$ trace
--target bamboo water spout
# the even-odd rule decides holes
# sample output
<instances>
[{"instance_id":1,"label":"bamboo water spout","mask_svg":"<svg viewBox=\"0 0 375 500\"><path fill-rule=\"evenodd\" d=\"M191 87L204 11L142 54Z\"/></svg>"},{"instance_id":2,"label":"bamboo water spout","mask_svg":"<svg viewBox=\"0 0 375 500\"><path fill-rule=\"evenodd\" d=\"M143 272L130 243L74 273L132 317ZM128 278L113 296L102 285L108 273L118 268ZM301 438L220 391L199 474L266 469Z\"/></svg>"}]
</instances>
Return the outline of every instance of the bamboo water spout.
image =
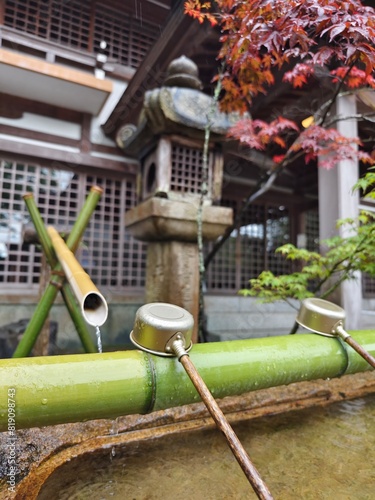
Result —
<instances>
[{"instance_id":1,"label":"bamboo water spout","mask_svg":"<svg viewBox=\"0 0 375 500\"><path fill-rule=\"evenodd\" d=\"M26 329L22 338L13 354L13 358L18 358L25 357L29 355L34 345L40 331L48 316L50 310L59 290L63 285L64 277L60 275L61 269L60 263L52 269L56 274L55 279L47 287ZM103 190L97 186L92 186L90 191L80 212L73 226L67 239L67 245L73 252L77 249L80 240L86 228L92 214L99 200ZM84 321L79 319L80 313L77 314L77 308L73 305L67 309L73 311L74 319L74 323L79 323L78 331L85 349L90 352L96 352L88 333L84 329L83 325ZM32 206L30 214L33 221L38 220L37 226L44 225L39 213L37 214L33 203L27 203L26 199L30 199L28 194L25 201L29 209L31 204ZM49 251L48 252L49 257L53 257ZM70 300L70 294L67 299Z\"/></svg>"},{"instance_id":2,"label":"bamboo water spout","mask_svg":"<svg viewBox=\"0 0 375 500\"><path fill-rule=\"evenodd\" d=\"M96 287L89 276L84 270L58 233L54 227L49 226L47 230L51 239L56 255L64 271L66 277L80 305L83 316L88 324L95 326L101 326L106 321L108 314L108 307L105 299Z\"/></svg>"},{"instance_id":3,"label":"bamboo water spout","mask_svg":"<svg viewBox=\"0 0 375 500\"><path fill-rule=\"evenodd\" d=\"M33 223L41 246L48 262L54 275L53 284L59 288L59 284L56 280L56 274L61 270L61 266L58 262L54 253L52 244L42 217L36 204L32 193L27 193L23 198L31 219ZM64 280L61 284L61 294L81 341L85 351L93 353L97 352L96 346L93 342L87 325L76 302L74 295L68 283ZM90 196L95 195L99 200L102 190L97 186L93 186L90 191Z\"/></svg>"}]
</instances>

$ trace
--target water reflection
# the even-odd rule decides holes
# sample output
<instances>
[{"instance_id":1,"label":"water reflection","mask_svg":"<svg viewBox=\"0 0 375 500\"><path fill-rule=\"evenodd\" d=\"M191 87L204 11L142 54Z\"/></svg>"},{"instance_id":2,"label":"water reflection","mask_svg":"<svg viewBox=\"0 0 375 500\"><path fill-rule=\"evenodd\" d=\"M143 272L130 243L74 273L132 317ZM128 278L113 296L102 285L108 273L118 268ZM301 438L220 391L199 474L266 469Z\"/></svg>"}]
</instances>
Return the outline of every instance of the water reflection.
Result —
<instances>
[{"instance_id":1,"label":"water reflection","mask_svg":"<svg viewBox=\"0 0 375 500\"><path fill-rule=\"evenodd\" d=\"M276 500L369 500L374 498L375 426L375 396L320 408L315 408L241 423L234 426L235 430L270 489ZM126 449L117 449L115 457L110 461L107 450L85 460L72 461L57 471L55 480L47 482L40 495L40 500L53 498L63 500L73 500L132 499L141 500L162 498L166 500L180 498L216 500L220 499L235 500L256 498L244 475L219 432L215 429L164 437L150 442L127 445Z\"/></svg>"}]
</instances>

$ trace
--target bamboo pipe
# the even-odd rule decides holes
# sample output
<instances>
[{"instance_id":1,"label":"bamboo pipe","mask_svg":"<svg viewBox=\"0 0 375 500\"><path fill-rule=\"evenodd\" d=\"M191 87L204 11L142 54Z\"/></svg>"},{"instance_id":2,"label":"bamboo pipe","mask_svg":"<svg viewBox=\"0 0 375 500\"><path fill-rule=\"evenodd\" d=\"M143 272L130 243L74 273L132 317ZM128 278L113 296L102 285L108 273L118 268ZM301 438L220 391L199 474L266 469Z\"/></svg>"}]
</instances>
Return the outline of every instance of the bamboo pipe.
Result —
<instances>
[{"instance_id":1,"label":"bamboo pipe","mask_svg":"<svg viewBox=\"0 0 375 500\"><path fill-rule=\"evenodd\" d=\"M103 296L96 287L89 276L84 270L59 234L54 227L50 226L46 229L50 237L57 257L64 271L66 277L81 308L82 314L88 324L95 326L99 326L103 325L107 318L108 314L108 307L106 301Z\"/></svg>"},{"instance_id":2,"label":"bamboo pipe","mask_svg":"<svg viewBox=\"0 0 375 500\"><path fill-rule=\"evenodd\" d=\"M25 357L29 355L34 345L40 331L47 317L59 290L64 281L64 277L56 275L53 282L48 285L41 299L38 304L30 321L13 355L13 358ZM80 240L86 228L92 214L101 196L103 190L97 186L92 186L90 191L80 212L71 230L67 240L67 246L74 252L77 248ZM54 272L62 271L59 263L54 269Z\"/></svg>"},{"instance_id":3,"label":"bamboo pipe","mask_svg":"<svg viewBox=\"0 0 375 500\"><path fill-rule=\"evenodd\" d=\"M143 413L174 407L199 401L199 397L184 369L176 358L165 358L136 350L132 351L0 360L0 431L7 430L8 388L15 388L15 411L16 429L104 418L113 418L123 415ZM295 382L325 378L333 378L368 370L369 364L352 349L336 338L323 337L312 334L301 334L194 345L189 354L192 361L215 399L274 386L286 385ZM352 331L352 337L367 350L375 355L375 331Z\"/></svg>"},{"instance_id":4,"label":"bamboo pipe","mask_svg":"<svg viewBox=\"0 0 375 500\"><path fill-rule=\"evenodd\" d=\"M61 289L61 294L79 336L82 344L86 352L96 353L97 349L91 337L86 323L82 317L80 310L77 305L68 283L64 282ZM40 213L36 204L32 193L27 193L23 198L36 231L38 238L51 269L55 269L57 264L60 267L57 261L54 253L52 244ZM101 188L95 187L96 194L101 194Z\"/></svg>"}]
</instances>

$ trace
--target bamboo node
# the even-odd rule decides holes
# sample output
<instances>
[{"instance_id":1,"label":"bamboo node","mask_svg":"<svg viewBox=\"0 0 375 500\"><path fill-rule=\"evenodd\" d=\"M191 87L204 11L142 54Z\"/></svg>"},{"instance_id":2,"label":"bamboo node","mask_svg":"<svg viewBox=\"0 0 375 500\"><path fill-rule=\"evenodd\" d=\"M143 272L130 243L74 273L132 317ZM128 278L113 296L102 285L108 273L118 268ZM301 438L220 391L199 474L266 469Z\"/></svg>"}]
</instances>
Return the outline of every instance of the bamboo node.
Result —
<instances>
[{"instance_id":1,"label":"bamboo node","mask_svg":"<svg viewBox=\"0 0 375 500\"><path fill-rule=\"evenodd\" d=\"M50 282L49 283L54 286L60 290L61 290L63 285L59 282L58 281L50 280Z\"/></svg>"}]
</instances>

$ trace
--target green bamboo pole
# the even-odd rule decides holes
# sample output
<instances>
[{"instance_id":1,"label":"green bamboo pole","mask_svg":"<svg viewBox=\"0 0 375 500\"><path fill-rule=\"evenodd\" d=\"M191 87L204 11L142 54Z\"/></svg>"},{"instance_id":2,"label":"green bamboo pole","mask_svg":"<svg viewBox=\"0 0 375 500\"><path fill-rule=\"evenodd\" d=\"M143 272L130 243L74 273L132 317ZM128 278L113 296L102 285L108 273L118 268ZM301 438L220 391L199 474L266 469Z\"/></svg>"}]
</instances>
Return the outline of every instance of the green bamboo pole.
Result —
<instances>
[{"instance_id":1,"label":"green bamboo pole","mask_svg":"<svg viewBox=\"0 0 375 500\"><path fill-rule=\"evenodd\" d=\"M122 352L0 360L0 431L6 431L8 423L7 414L9 389L15 392L16 429L103 418L113 418L123 415L149 412L199 401L199 395L177 358L160 357L133 350ZM240 394L259 389L321 378L332 378L363 371L370 368L364 359L338 339L309 334L293 335L215 343L196 344L189 354L192 361L215 398ZM369 352L375 353L375 331L359 331L351 334Z\"/></svg>"},{"instance_id":2,"label":"green bamboo pole","mask_svg":"<svg viewBox=\"0 0 375 500\"><path fill-rule=\"evenodd\" d=\"M33 193L26 193L23 197L26 207L27 208L40 242L43 251L46 257L47 261L51 268L55 267L57 260L54 254L53 247L43 221L43 220L35 202Z\"/></svg>"},{"instance_id":3,"label":"green bamboo pole","mask_svg":"<svg viewBox=\"0 0 375 500\"><path fill-rule=\"evenodd\" d=\"M34 345L40 331L47 317L55 299L59 289L62 285L64 281L64 276L56 274L54 277L54 284L49 283L24 333L22 338L13 354L13 358L25 357L29 355ZM99 200L102 193L101 187L93 186L90 191L71 231L66 242L68 247L75 252L92 214ZM58 273L62 271L61 265L57 264L52 272Z\"/></svg>"},{"instance_id":4,"label":"green bamboo pole","mask_svg":"<svg viewBox=\"0 0 375 500\"><path fill-rule=\"evenodd\" d=\"M74 324L83 346L86 352L93 353L98 351L90 335L90 333L86 323L83 318L79 308L75 300L74 295L68 283L64 282L61 291L62 296L71 318ZM54 252L52 243L38 208L36 204L32 193L27 193L23 198L34 226L39 238L40 243L51 269L55 269L58 263Z\"/></svg>"}]
</instances>

